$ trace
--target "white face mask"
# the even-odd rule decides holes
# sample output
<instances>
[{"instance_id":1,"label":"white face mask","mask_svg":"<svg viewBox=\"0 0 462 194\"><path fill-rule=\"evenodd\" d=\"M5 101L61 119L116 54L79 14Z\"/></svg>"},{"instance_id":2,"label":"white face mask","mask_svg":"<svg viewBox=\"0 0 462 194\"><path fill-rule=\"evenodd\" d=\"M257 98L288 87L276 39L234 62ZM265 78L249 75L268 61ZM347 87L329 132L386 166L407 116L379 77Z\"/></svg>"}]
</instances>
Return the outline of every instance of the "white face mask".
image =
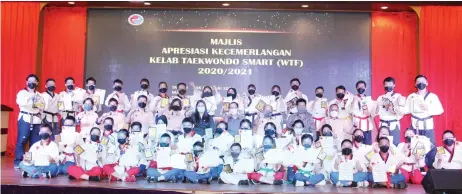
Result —
<instances>
[{"instance_id":1,"label":"white face mask","mask_svg":"<svg viewBox=\"0 0 462 194\"><path fill-rule=\"evenodd\" d=\"M204 113L205 111L205 107L197 107L197 111L200 113Z\"/></svg>"},{"instance_id":2,"label":"white face mask","mask_svg":"<svg viewBox=\"0 0 462 194\"><path fill-rule=\"evenodd\" d=\"M330 114L331 117L338 117L338 112L336 111L331 111Z\"/></svg>"},{"instance_id":3,"label":"white face mask","mask_svg":"<svg viewBox=\"0 0 462 194\"><path fill-rule=\"evenodd\" d=\"M296 127L298 128L294 128L294 131L297 135L302 133L303 129L304 128L300 128Z\"/></svg>"},{"instance_id":4,"label":"white face mask","mask_svg":"<svg viewBox=\"0 0 462 194\"><path fill-rule=\"evenodd\" d=\"M234 109L229 109L229 113L232 115L237 115L238 113L237 109L236 109L232 108Z\"/></svg>"}]
</instances>

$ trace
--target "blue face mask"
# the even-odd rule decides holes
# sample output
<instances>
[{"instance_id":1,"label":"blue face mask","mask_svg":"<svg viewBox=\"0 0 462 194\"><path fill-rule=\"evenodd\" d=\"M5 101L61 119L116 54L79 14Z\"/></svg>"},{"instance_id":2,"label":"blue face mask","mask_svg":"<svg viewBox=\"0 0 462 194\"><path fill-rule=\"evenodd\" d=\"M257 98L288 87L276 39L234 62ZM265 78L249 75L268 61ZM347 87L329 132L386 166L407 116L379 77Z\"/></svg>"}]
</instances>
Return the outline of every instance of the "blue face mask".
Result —
<instances>
[{"instance_id":1,"label":"blue face mask","mask_svg":"<svg viewBox=\"0 0 462 194\"><path fill-rule=\"evenodd\" d=\"M216 128L215 133L218 134L222 134L224 130L223 128Z\"/></svg>"},{"instance_id":2,"label":"blue face mask","mask_svg":"<svg viewBox=\"0 0 462 194\"><path fill-rule=\"evenodd\" d=\"M322 134L325 136L332 136L332 132L326 132Z\"/></svg>"},{"instance_id":3,"label":"blue face mask","mask_svg":"<svg viewBox=\"0 0 462 194\"><path fill-rule=\"evenodd\" d=\"M161 147L169 147L169 144L165 142L160 142L159 145Z\"/></svg>"},{"instance_id":4,"label":"blue face mask","mask_svg":"<svg viewBox=\"0 0 462 194\"><path fill-rule=\"evenodd\" d=\"M275 131L271 129L265 129L265 135L268 136L273 136L275 133Z\"/></svg>"},{"instance_id":5,"label":"blue face mask","mask_svg":"<svg viewBox=\"0 0 462 194\"><path fill-rule=\"evenodd\" d=\"M238 158L240 153L238 152L231 152L231 156L234 158Z\"/></svg>"},{"instance_id":6,"label":"blue face mask","mask_svg":"<svg viewBox=\"0 0 462 194\"><path fill-rule=\"evenodd\" d=\"M264 150L268 150L273 148L273 146L271 145L263 145Z\"/></svg>"},{"instance_id":7,"label":"blue face mask","mask_svg":"<svg viewBox=\"0 0 462 194\"><path fill-rule=\"evenodd\" d=\"M305 149L307 149L311 148L311 144L305 144L303 145Z\"/></svg>"},{"instance_id":8,"label":"blue face mask","mask_svg":"<svg viewBox=\"0 0 462 194\"><path fill-rule=\"evenodd\" d=\"M86 111L91 111L92 110L92 106L87 104L84 104L83 109Z\"/></svg>"}]
</instances>

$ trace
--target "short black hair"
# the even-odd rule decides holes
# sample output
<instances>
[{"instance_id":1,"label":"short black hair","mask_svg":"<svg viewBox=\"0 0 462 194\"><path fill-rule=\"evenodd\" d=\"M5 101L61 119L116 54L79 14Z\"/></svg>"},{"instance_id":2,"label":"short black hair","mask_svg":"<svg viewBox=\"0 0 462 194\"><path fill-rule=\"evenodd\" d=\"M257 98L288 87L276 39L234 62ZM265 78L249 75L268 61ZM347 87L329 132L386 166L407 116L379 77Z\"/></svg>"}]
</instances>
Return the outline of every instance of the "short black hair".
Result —
<instances>
[{"instance_id":1,"label":"short black hair","mask_svg":"<svg viewBox=\"0 0 462 194\"><path fill-rule=\"evenodd\" d=\"M118 104L118 100L114 98L110 98L112 99L109 99L108 104L110 104L112 102L116 102L117 106Z\"/></svg>"},{"instance_id":2,"label":"short black hair","mask_svg":"<svg viewBox=\"0 0 462 194\"><path fill-rule=\"evenodd\" d=\"M113 125L114 123L114 119L111 117L106 117L103 122L107 120L110 120Z\"/></svg>"},{"instance_id":3,"label":"short black hair","mask_svg":"<svg viewBox=\"0 0 462 194\"><path fill-rule=\"evenodd\" d=\"M129 131L126 129L121 129L117 132L120 133L124 133L127 138L129 138Z\"/></svg>"},{"instance_id":4,"label":"short black hair","mask_svg":"<svg viewBox=\"0 0 462 194\"><path fill-rule=\"evenodd\" d=\"M319 87L316 87L315 91L319 89L322 89L324 92L324 88L321 86L317 86Z\"/></svg>"},{"instance_id":5,"label":"short black hair","mask_svg":"<svg viewBox=\"0 0 462 194\"><path fill-rule=\"evenodd\" d=\"M413 131L414 134L417 134L416 129L414 129L410 127L406 129L405 132L409 131Z\"/></svg>"},{"instance_id":6,"label":"short black hair","mask_svg":"<svg viewBox=\"0 0 462 194\"><path fill-rule=\"evenodd\" d=\"M147 100L148 99L147 96L143 95L139 95L137 99L138 100L141 98L145 98Z\"/></svg>"},{"instance_id":7,"label":"short black hair","mask_svg":"<svg viewBox=\"0 0 462 194\"><path fill-rule=\"evenodd\" d=\"M141 129L142 127L142 123L137 121L133 122L132 122L130 126L131 127L136 126L136 125L140 126Z\"/></svg>"},{"instance_id":8,"label":"short black hair","mask_svg":"<svg viewBox=\"0 0 462 194\"><path fill-rule=\"evenodd\" d=\"M454 137L454 132L450 130L445 130L442 134L443 137L445 135L443 134L449 133L453 135Z\"/></svg>"},{"instance_id":9,"label":"short black hair","mask_svg":"<svg viewBox=\"0 0 462 194\"><path fill-rule=\"evenodd\" d=\"M85 103L88 99L91 103L93 107L94 106L94 102L92 98L87 98L82 102Z\"/></svg>"},{"instance_id":10,"label":"short black hair","mask_svg":"<svg viewBox=\"0 0 462 194\"><path fill-rule=\"evenodd\" d=\"M204 148L204 146L202 142L198 141L193 144L193 148L197 146L202 147L200 148Z\"/></svg>"},{"instance_id":11,"label":"short black hair","mask_svg":"<svg viewBox=\"0 0 462 194\"><path fill-rule=\"evenodd\" d=\"M229 104L229 108L231 104L235 104L237 108L239 108L239 104L236 102L232 102Z\"/></svg>"},{"instance_id":12,"label":"short black hair","mask_svg":"<svg viewBox=\"0 0 462 194\"><path fill-rule=\"evenodd\" d=\"M383 83L388 82L393 82L391 83L395 84L395 79L392 77L386 77L383 82Z\"/></svg>"},{"instance_id":13,"label":"short black hair","mask_svg":"<svg viewBox=\"0 0 462 194\"><path fill-rule=\"evenodd\" d=\"M386 137L380 137L378 140L379 143L380 141L385 139L386 141L387 139L388 143L390 142L388 138Z\"/></svg>"},{"instance_id":14,"label":"short black hair","mask_svg":"<svg viewBox=\"0 0 462 194\"><path fill-rule=\"evenodd\" d=\"M49 132L52 132L52 126L51 125L47 123L44 123L40 125L40 128L48 128Z\"/></svg>"},{"instance_id":15,"label":"short black hair","mask_svg":"<svg viewBox=\"0 0 462 194\"><path fill-rule=\"evenodd\" d=\"M75 81L73 77L67 77L65 78L65 82L66 84L68 80L72 80L75 84Z\"/></svg>"},{"instance_id":16,"label":"short black hair","mask_svg":"<svg viewBox=\"0 0 462 194\"><path fill-rule=\"evenodd\" d=\"M298 85L301 85L301 83L299 79L297 78L293 78L292 80L291 78L290 84L295 81L296 81L300 84Z\"/></svg>"},{"instance_id":17,"label":"short black hair","mask_svg":"<svg viewBox=\"0 0 462 194\"><path fill-rule=\"evenodd\" d=\"M122 84L123 86L123 81L119 79L115 79L113 82L114 84L117 83Z\"/></svg>"},{"instance_id":18,"label":"short black hair","mask_svg":"<svg viewBox=\"0 0 462 194\"><path fill-rule=\"evenodd\" d=\"M348 139L344 139L341 143L341 147L344 143L349 142L351 144L353 144L351 140Z\"/></svg>"},{"instance_id":19,"label":"short black hair","mask_svg":"<svg viewBox=\"0 0 462 194\"><path fill-rule=\"evenodd\" d=\"M367 85L365 81L361 80L360 79L357 83L356 81L356 87L358 87L358 85L362 83L363 84L364 84L366 88L367 86Z\"/></svg>"},{"instance_id":20,"label":"short black hair","mask_svg":"<svg viewBox=\"0 0 462 194\"><path fill-rule=\"evenodd\" d=\"M302 120L298 119L299 120L295 120L292 124L292 127L295 127L295 124L300 123L301 123L303 128L305 127L305 126Z\"/></svg>"},{"instance_id":21,"label":"short black hair","mask_svg":"<svg viewBox=\"0 0 462 194\"><path fill-rule=\"evenodd\" d=\"M302 98L301 98L296 101L296 105L298 105L298 104L303 102L304 104L305 102L305 106L307 104L306 100Z\"/></svg>"},{"instance_id":22,"label":"short black hair","mask_svg":"<svg viewBox=\"0 0 462 194\"><path fill-rule=\"evenodd\" d=\"M95 78L91 77L90 77L86 79L86 83L88 83L89 81L93 81L96 85L96 81Z\"/></svg>"},{"instance_id":23,"label":"short black hair","mask_svg":"<svg viewBox=\"0 0 462 194\"><path fill-rule=\"evenodd\" d=\"M182 122L183 123L187 123L188 122L194 124L194 120L190 117L187 117L183 119Z\"/></svg>"},{"instance_id":24,"label":"short black hair","mask_svg":"<svg viewBox=\"0 0 462 194\"><path fill-rule=\"evenodd\" d=\"M332 126L328 124L325 124L321 126L321 132L323 132L323 129L327 127L328 128L333 132Z\"/></svg>"},{"instance_id":25,"label":"short black hair","mask_svg":"<svg viewBox=\"0 0 462 194\"><path fill-rule=\"evenodd\" d=\"M165 84L168 89L168 84L164 81L160 81L162 82L159 82L158 86L159 88L161 84Z\"/></svg>"},{"instance_id":26,"label":"short black hair","mask_svg":"<svg viewBox=\"0 0 462 194\"><path fill-rule=\"evenodd\" d=\"M55 79L51 78L48 78L45 83L48 83L50 81L56 82Z\"/></svg>"},{"instance_id":27,"label":"short black hair","mask_svg":"<svg viewBox=\"0 0 462 194\"><path fill-rule=\"evenodd\" d=\"M278 85L273 85L271 90L273 91L275 87L276 88L280 91L281 91L280 86Z\"/></svg>"},{"instance_id":28,"label":"short black hair","mask_svg":"<svg viewBox=\"0 0 462 194\"><path fill-rule=\"evenodd\" d=\"M380 138L380 132L382 129L386 129L390 134L390 130L389 127L385 126L383 126L379 127L379 129L377 130L377 134L376 141L379 142Z\"/></svg>"},{"instance_id":29,"label":"short black hair","mask_svg":"<svg viewBox=\"0 0 462 194\"><path fill-rule=\"evenodd\" d=\"M303 140L308 138L311 139L311 140L313 144L313 139L312 135L308 134L303 134L300 141L300 144L302 144Z\"/></svg>"},{"instance_id":30,"label":"short black hair","mask_svg":"<svg viewBox=\"0 0 462 194\"><path fill-rule=\"evenodd\" d=\"M92 131L97 130L101 133L101 130L97 127L93 127L92 129L91 127L90 133L90 135Z\"/></svg>"},{"instance_id":31,"label":"short black hair","mask_svg":"<svg viewBox=\"0 0 462 194\"><path fill-rule=\"evenodd\" d=\"M185 85L183 86L187 87L186 83L181 82L177 84L177 87L178 89L180 85Z\"/></svg>"},{"instance_id":32,"label":"short black hair","mask_svg":"<svg viewBox=\"0 0 462 194\"><path fill-rule=\"evenodd\" d=\"M277 130L276 125L272 122L267 122L264 126L265 131L267 129L265 128L269 125L270 125L274 128L275 132Z\"/></svg>"},{"instance_id":33,"label":"short black hair","mask_svg":"<svg viewBox=\"0 0 462 194\"><path fill-rule=\"evenodd\" d=\"M75 124L76 121L74 116L68 116L64 119L67 120L72 120Z\"/></svg>"},{"instance_id":34,"label":"short black hair","mask_svg":"<svg viewBox=\"0 0 462 194\"><path fill-rule=\"evenodd\" d=\"M357 128L353 131L352 136L353 134L353 137L356 132L357 131L361 131L363 134L364 136L364 131L358 128Z\"/></svg>"},{"instance_id":35,"label":"short black hair","mask_svg":"<svg viewBox=\"0 0 462 194\"><path fill-rule=\"evenodd\" d=\"M148 79L147 78L143 78L140 80L140 84L143 82L147 82L148 85L150 85L150 83Z\"/></svg>"},{"instance_id":36,"label":"short black hair","mask_svg":"<svg viewBox=\"0 0 462 194\"><path fill-rule=\"evenodd\" d=\"M241 151L242 149L242 148L240 144L238 143L234 143L229 147L231 148L235 146L239 147Z\"/></svg>"},{"instance_id":37,"label":"short black hair","mask_svg":"<svg viewBox=\"0 0 462 194\"><path fill-rule=\"evenodd\" d=\"M420 75L416 76L415 80L416 82L418 78L426 78L424 79L428 80L426 76L424 75Z\"/></svg>"},{"instance_id":38,"label":"short black hair","mask_svg":"<svg viewBox=\"0 0 462 194\"><path fill-rule=\"evenodd\" d=\"M243 123L248 123L250 128L252 128L252 124L250 120L248 119L242 119L240 122L239 128Z\"/></svg>"},{"instance_id":39,"label":"short black hair","mask_svg":"<svg viewBox=\"0 0 462 194\"><path fill-rule=\"evenodd\" d=\"M224 121L219 121L218 123L217 121L216 128L218 128L218 125L223 123L224 125L225 123L225 129L223 129L227 131L228 129L228 123Z\"/></svg>"},{"instance_id":40,"label":"short black hair","mask_svg":"<svg viewBox=\"0 0 462 194\"><path fill-rule=\"evenodd\" d=\"M38 82L39 82L39 78L34 74L29 74L26 79L27 82L28 80L28 79L32 77L36 79L37 81Z\"/></svg>"},{"instance_id":41,"label":"short black hair","mask_svg":"<svg viewBox=\"0 0 462 194\"><path fill-rule=\"evenodd\" d=\"M171 141L171 136L167 133L163 133L165 134L162 134L160 138L166 137L170 139Z\"/></svg>"},{"instance_id":42,"label":"short black hair","mask_svg":"<svg viewBox=\"0 0 462 194\"><path fill-rule=\"evenodd\" d=\"M251 88L251 87L255 89L256 89L256 86L253 84L249 84L247 88Z\"/></svg>"},{"instance_id":43,"label":"short black hair","mask_svg":"<svg viewBox=\"0 0 462 194\"><path fill-rule=\"evenodd\" d=\"M339 91L337 90L341 89L345 91L346 91L346 88L342 85L340 85L336 87L335 91Z\"/></svg>"}]
</instances>

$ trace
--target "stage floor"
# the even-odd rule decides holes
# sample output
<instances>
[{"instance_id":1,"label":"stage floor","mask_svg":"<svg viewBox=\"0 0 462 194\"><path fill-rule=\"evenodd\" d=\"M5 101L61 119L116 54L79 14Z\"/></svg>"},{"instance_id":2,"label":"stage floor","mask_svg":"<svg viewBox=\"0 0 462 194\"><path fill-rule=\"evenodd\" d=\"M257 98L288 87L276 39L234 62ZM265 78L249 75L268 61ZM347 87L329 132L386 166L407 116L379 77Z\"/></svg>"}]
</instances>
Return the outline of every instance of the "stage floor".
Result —
<instances>
[{"instance_id":1,"label":"stage floor","mask_svg":"<svg viewBox=\"0 0 462 194\"><path fill-rule=\"evenodd\" d=\"M271 185L259 185L241 186L213 183L209 185L204 185L184 183L148 183L144 180L139 180L133 183L119 182L109 182L105 180L99 182L95 182L68 180L68 177L62 175L52 179L43 179L21 178L21 171L13 169L13 157L3 156L1 158L1 180L2 190L4 185L23 186L30 186L34 187L38 186L51 187L50 190L54 187L68 187L87 188L119 189L140 190L171 191L187 193L357 193L380 194L386 194L395 193L400 194L409 193L418 194L425 193L421 185L410 185L406 190L384 189L360 188L338 188L331 185L327 185L318 187L296 187L292 185L273 186Z\"/></svg>"}]
</instances>

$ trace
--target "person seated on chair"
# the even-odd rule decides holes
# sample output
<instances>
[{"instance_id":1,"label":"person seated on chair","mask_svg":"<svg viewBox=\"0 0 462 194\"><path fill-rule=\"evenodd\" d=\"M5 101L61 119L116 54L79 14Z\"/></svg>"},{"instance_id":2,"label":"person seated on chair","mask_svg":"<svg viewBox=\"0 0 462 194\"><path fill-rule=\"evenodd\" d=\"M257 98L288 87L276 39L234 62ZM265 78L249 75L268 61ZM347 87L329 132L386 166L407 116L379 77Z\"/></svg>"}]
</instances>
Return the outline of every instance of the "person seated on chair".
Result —
<instances>
[{"instance_id":1,"label":"person seated on chair","mask_svg":"<svg viewBox=\"0 0 462 194\"><path fill-rule=\"evenodd\" d=\"M402 189L407 188L407 184L406 184L404 175L400 173L400 169L403 163L403 157L401 153L394 153L389 149L391 143L387 137L380 137L379 140L379 146L380 150L378 153L374 153L370 158L368 166L368 180L372 183L372 187L376 187L385 186L389 188L395 188ZM373 168L383 169L381 173L385 173L386 182L379 182L373 181L378 178L373 174ZM379 176L379 173L375 174Z\"/></svg>"},{"instance_id":2,"label":"person seated on chair","mask_svg":"<svg viewBox=\"0 0 462 194\"><path fill-rule=\"evenodd\" d=\"M118 145L114 153L115 154L116 162L112 164L107 164L103 166L103 170L104 174L108 176L110 181L115 181L120 180L126 182L135 182L136 180L135 175L139 173L139 168L138 164L140 158L137 145L130 145L129 140L130 135L127 129L122 129L117 132L117 137Z\"/></svg>"},{"instance_id":3,"label":"person seated on chair","mask_svg":"<svg viewBox=\"0 0 462 194\"><path fill-rule=\"evenodd\" d=\"M231 145L230 150L231 151L230 155L226 156L224 160L224 169L220 175L219 183L222 183L238 185L249 185L249 182L247 174L253 172L254 166L254 160L252 156L244 151L239 143L235 143Z\"/></svg>"},{"instance_id":4,"label":"person seated on chair","mask_svg":"<svg viewBox=\"0 0 462 194\"><path fill-rule=\"evenodd\" d=\"M60 152L58 167L58 174L62 174L66 175L68 174L67 170L69 166L71 166L75 165L76 161L76 156L74 152L74 147L79 144L83 143L84 140L82 138L78 132L76 132L75 122L75 118L72 116L67 116L64 120L61 133L60 136L62 141L58 143Z\"/></svg>"},{"instance_id":5,"label":"person seated on chair","mask_svg":"<svg viewBox=\"0 0 462 194\"><path fill-rule=\"evenodd\" d=\"M462 162L458 161L454 161L452 160L455 151L456 145L461 145L462 143L460 142L456 142L456 139L453 132L451 130L447 130L443 132L443 140L444 146L437 147L437 151L433 165L436 169L462 169Z\"/></svg>"},{"instance_id":6,"label":"person seated on chair","mask_svg":"<svg viewBox=\"0 0 462 194\"><path fill-rule=\"evenodd\" d=\"M114 120L113 129L116 133L117 132L125 126L125 115L123 111L118 109L119 105L119 101L117 99L113 98L111 98L108 102L108 106L110 111L102 114L102 116L97 119L96 122L97 125L101 125L102 122L107 118L111 118ZM101 126L100 126L101 128L103 127Z\"/></svg>"},{"instance_id":7,"label":"person seated on chair","mask_svg":"<svg viewBox=\"0 0 462 194\"><path fill-rule=\"evenodd\" d=\"M202 159L207 159L204 157L207 153L204 153L204 146L202 142L196 142L193 146L193 153L194 157L192 162L188 162L187 169L184 173L184 176L186 180L190 182L195 184L199 183L204 184L210 184L210 182L212 178L212 174L211 169L216 166L211 167L206 165L203 165L203 163L207 163L202 161ZM218 164L218 159L219 161L218 155L215 156L218 158L206 158L208 159L212 159L217 161L217 166Z\"/></svg>"},{"instance_id":8,"label":"person seated on chair","mask_svg":"<svg viewBox=\"0 0 462 194\"><path fill-rule=\"evenodd\" d=\"M268 135L263 138L262 148L261 146L255 153L255 163L256 161L255 168L256 172L248 173L248 177L253 183L257 182L274 185L282 185L285 171L281 164L274 163L272 164L265 162L264 155L270 150L276 148L276 143L273 137ZM275 134L275 129L271 132Z\"/></svg>"},{"instance_id":9,"label":"person seated on chair","mask_svg":"<svg viewBox=\"0 0 462 194\"><path fill-rule=\"evenodd\" d=\"M415 129L409 128L404 133L405 137L405 141L398 144L396 151L401 151L404 156L404 162L400 169L402 174L404 175L407 183L420 184L424 177L421 172L421 168L425 167L425 153L419 154L415 149L417 148L411 148L411 141L413 138L417 138L416 134Z\"/></svg>"},{"instance_id":10,"label":"person seated on chair","mask_svg":"<svg viewBox=\"0 0 462 194\"><path fill-rule=\"evenodd\" d=\"M156 160L158 159L155 159L150 162L147 172L146 170L147 178L148 183L155 182L170 182L174 183L181 179L183 179L184 169L180 169L171 167L172 166L163 167L159 167L157 162ZM173 147L172 146L171 141L171 137L168 133L164 133L160 138L157 149L157 153L158 153L160 149L169 148ZM172 151L171 154L173 153Z\"/></svg>"},{"instance_id":11,"label":"person seated on chair","mask_svg":"<svg viewBox=\"0 0 462 194\"><path fill-rule=\"evenodd\" d=\"M170 104L169 108L159 114L164 115L165 115L167 120L169 124L167 127L167 130L170 131L175 134L179 132L183 133L182 128L182 120L185 118L186 110L183 110L182 105L183 107L182 100L178 98L174 98Z\"/></svg>"},{"instance_id":12,"label":"person seated on chair","mask_svg":"<svg viewBox=\"0 0 462 194\"><path fill-rule=\"evenodd\" d=\"M225 155L225 154L229 153L230 146L234 143L235 138L228 133L228 126L226 122L225 121L221 121L217 123L214 134L214 139L208 140L207 146L208 144L208 150L213 150L217 151L220 158L220 163L217 168L213 168L211 169L212 177L213 180L217 180L222 170L223 166L223 159Z\"/></svg>"},{"instance_id":13,"label":"person seated on chair","mask_svg":"<svg viewBox=\"0 0 462 194\"><path fill-rule=\"evenodd\" d=\"M41 124L39 135L41 140L35 143L30 147L29 152L24 154L22 163L20 161L19 168L24 171L22 173L22 177L26 178L27 177L38 178L43 177L48 179L56 176L58 171L57 162L58 162L59 150L57 144L51 140L50 136L52 135L52 129L51 125L47 124Z\"/></svg>"},{"instance_id":14,"label":"person seated on chair","mask_svg":"<svg viewBox=\"0 0 462 194\"><path fill-rule=\"evenodd\" d=\"M295 154L296 161L294 167L295 165L296 170L295 177L294 175L295 186L299 187L300 186L313 186L323 181L325 178L324 174L320 173L316 175L315 170L316 165L322 162L320 159L316 159L316 162L307 162L302 160L303 154L297 154L301 152L296 151ZM313 141L313 137L309 134L303 134L300 141L301 142L301 146L299 146L299 151L301 147L301 150L307 151L311 149L319 149L317 148L312 147Z\"/></svg>"},{"instance_id":15,"label":"person seated on chair","mask_svg":"<svg viewBox=\"0 0 462 194\"><path fill-rule=\"evenodd\" d=\"M330 173L330 178L333 184L339 187L368 187L369 183L367 180L367 175L366 171L367 169L363 166L358 158L363 157L358 154L353 154L352 148L353 144L351 140L346 139L341 142L341 153L337 154L334 160L333 165L333 172ZM351 165L353 165L353 181L340 180L339 169L339 165L346 162L351 162Z\"/></svg>"},{"instance_id":16,"label":"person seated on chair","mask_svg":"<svg viewBox=\"0 0 462 194\"><path fill-rule=\"evenodd\" d=\"M100 142L101 133L99 128L93 127L90 131L90 137L86 139L84 143L80 145L84 152L80 155L79 160L80 158L78 165L69 166L68 171L70 180L74 180L76 179L80 180L99 181L101 176L102 172L101 154L102 146Z\"/></svg>"}]
</instances>

